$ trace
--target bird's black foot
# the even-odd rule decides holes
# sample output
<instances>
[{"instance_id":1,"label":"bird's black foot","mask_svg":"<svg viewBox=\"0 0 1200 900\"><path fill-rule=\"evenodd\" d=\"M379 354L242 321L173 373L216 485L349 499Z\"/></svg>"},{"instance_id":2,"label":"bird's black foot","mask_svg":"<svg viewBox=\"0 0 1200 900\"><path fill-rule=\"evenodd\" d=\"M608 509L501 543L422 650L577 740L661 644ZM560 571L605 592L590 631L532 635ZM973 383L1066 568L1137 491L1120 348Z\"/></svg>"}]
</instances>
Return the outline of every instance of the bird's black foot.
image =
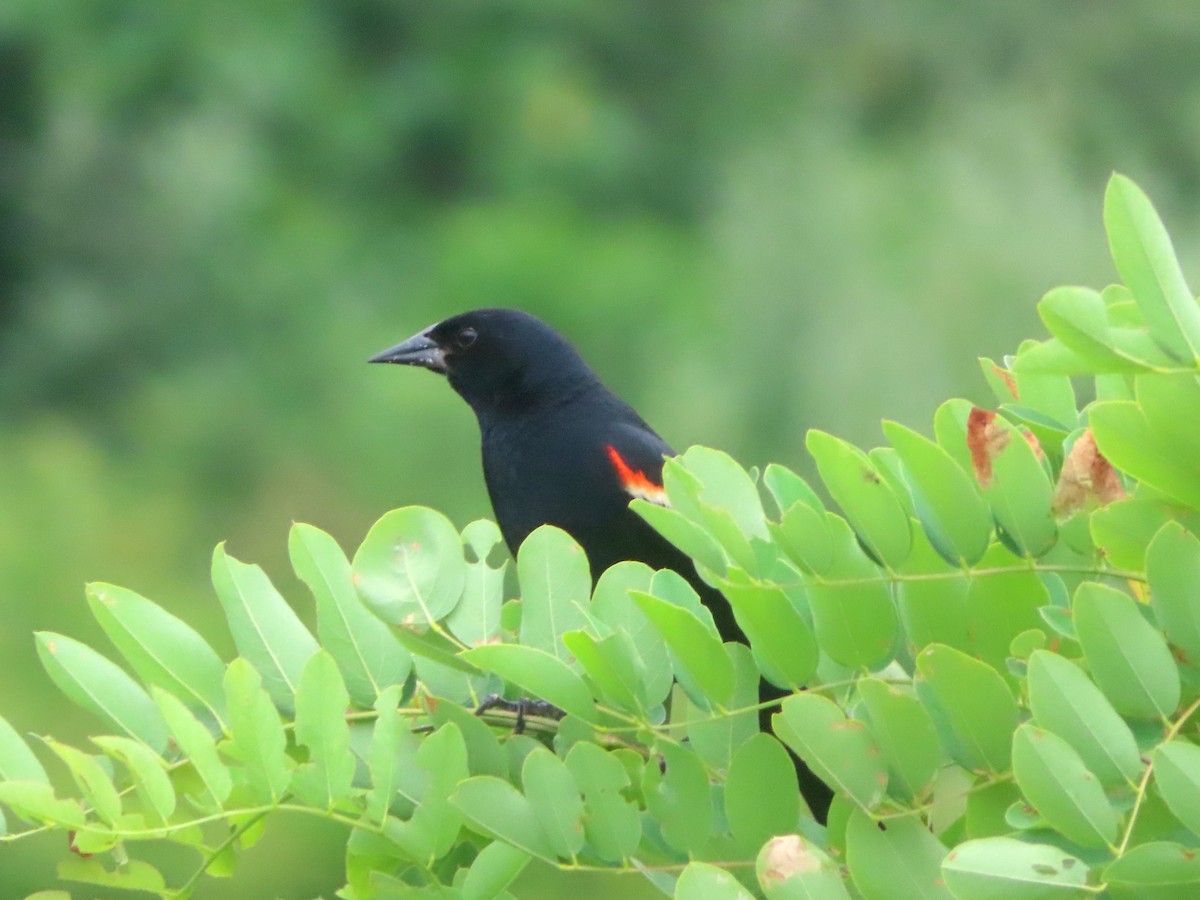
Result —
<instances>
[{"instance_id":1,"label":"bird's black foot","mask_svg":"<svg viewBox=\"0 0 1200 900\"><path fill-rule=\"evenodd\" d=\"M525 717L529 715L556 720L561 720L567 714L563 710L545 701L523 697L515 701L506 700L500 694L491 694L484 698L476 710L475 715L480 716L493 709L498 709L516 714L516 720L513 730L514 734L523 734L525 729Z\"/></svg>"}]
</instances>

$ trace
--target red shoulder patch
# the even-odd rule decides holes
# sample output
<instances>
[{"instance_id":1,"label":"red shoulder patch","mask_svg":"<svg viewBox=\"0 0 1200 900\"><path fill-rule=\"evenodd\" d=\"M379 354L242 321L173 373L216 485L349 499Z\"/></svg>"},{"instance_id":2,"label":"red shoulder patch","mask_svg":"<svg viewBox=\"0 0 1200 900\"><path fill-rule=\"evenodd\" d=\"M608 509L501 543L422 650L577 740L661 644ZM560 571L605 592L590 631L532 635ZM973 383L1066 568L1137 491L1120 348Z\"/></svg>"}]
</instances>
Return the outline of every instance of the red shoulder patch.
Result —
<instances>
[{"instance_id":1,"label":"red shoulder patch","mask_svg":"<svg viewBox=\"0 0 1200 900\"><path fill-rule=\"evenodd\" d=\"M606 451L623 488L631 497L643 499L661 506L669 506L669 502L665 491L662 485L657 484L647 477L643 471L630 467L613 445L606 445Z\"/></svg>"}]
</instances>

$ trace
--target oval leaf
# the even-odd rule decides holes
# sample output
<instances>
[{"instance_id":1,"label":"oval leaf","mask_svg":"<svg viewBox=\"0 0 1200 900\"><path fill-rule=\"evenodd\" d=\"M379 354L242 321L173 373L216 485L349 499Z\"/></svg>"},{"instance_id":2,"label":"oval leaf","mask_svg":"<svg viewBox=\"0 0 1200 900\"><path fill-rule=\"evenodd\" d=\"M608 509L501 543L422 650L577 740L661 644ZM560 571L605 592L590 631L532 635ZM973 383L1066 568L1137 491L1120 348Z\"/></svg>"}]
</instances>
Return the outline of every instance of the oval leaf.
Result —
<instances>
[{"instance_id":1,"label":"oval leaf","mask_svg":"<svg viewBox=\"0 0 1200 900\"><path fill-rule=\"evenodd\" d=\"M454 609L464 591L466 566L459 532L443 514L423 507L409 506L388 512L372 526L353 559L354 583L361 596L380 618L393 625L425 625L440 621Z\"/></svg>"},{"instance_id":2,"label":"oval leaf","mask_svg":"<svg viewBox=\"0 0 1200 900\"><path fill-rule=\"evenodd\" d=\"M1013 740L1012 761L1014 774L1018 785L1029 802L1048 823L1069 839L1084 846L1101 847L1114 844L1117 834L1117 818L1100 782L1085 766L1078 753L1062 738L1027 723L1018 728Z\"/></svg>"},{"instance_id":3,"label":"oval leaf","mask_svg":"<svg viewBox=\"0 0 1200 900\"><path fill-rule=\"evenodd\" d=\"M1164 638L1142 615L1132 599L1113 588L1093 582L1083 582L1076 592L1072 610L1075 627L1094 679L1118 713L1135 718L1167 718L1179 705L1181 690L1178 669Z\"/></svg>"},{"instance_id":4,"label":"oval leaf","mask_svg":"<svg viewBox=\"0 0 1200 900\"><path fill-rule=\"evenodd\" d=\"M37 632L36 637L38 655L45 669L57 686L74 702L114 724L124 733L145 743L160 754L165 749L167 741L166 727L157 709L143 688L114 663L82 643L52 632Z\"/></svg>"},{"instance_id":5,"label":"oval leaf","mask_svg":"<svg viewBox=\"0 0 1200 900\"><path fill-rule=\"evenodd\" d=\"M827 785L837 793L851 798L864 808L873 809L883 798L888 779L881 755L864 725L860 722L847 718L835 703L820 695L805 693L784 698L780 712L771 717L774 733L797 753Z\"/></svg>"},{"instance_id":6,"label":"oval leaf","mask_svg":"<svg viewBox=\"0 0 1200 900\"><path fill-rule=\"evenodd\" d=\"M917 658L918 693L934 713L951 757L968 769L1004 772L1009 768L1012 735L1018 721L1018 709L1010 689L995 669L953 648L935 644L926 648Z\"/></svg>"}]
</instances>

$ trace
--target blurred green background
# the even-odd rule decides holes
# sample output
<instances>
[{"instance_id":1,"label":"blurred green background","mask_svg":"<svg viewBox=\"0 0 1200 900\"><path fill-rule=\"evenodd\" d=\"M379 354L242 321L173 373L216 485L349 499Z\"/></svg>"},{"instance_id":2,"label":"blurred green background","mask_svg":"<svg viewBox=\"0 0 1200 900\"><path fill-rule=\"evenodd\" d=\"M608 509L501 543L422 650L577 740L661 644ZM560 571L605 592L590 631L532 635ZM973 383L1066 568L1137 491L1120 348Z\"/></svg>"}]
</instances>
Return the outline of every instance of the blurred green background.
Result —
<instances>
[{"instance_id":1,"label":"blurred green background","mask_svg":"<svg viewBox=\"0 0 1200 900\"><path fill-rule=\"evenodd\" d=\"M926 430L935 406L950 395L985 399L975 357L1002 355L1041 330L1033 306L1046 288L1112 280L1099 214L1106 175L1116 167L1140 182L1164 214L1188 271L1197 272L1200 225L1200 19L1187 4L1072 2L981 4L663 0L656 2L317 0L261 3L4 0L0 4L0 655L0 708L18 729L76 740L96 726L58 696L37 664L30 632L50 628L106 647L85 609L84 581L111 580L147 594L193 623L227 655L232 648L206 579L212 545L226 538L234 556L263 563L308 618L311 601L286 566L285 533L293 519L320 524L352 548L383 510L413 502L442 508L460 525L488 512L471 412L442 382L422 372L364 365L366 357L453 312L484 305L517 305L549 320L676 446L721 446L749 465L779 460L803 469L803 432L817 426L872 446L885 415ZM232 883L209 882L200 897L329 897L340 883L340 829L277 822ZM0 848L0 896L15 897L50 884L62 837Z\"/></svg>"}]
</instances>

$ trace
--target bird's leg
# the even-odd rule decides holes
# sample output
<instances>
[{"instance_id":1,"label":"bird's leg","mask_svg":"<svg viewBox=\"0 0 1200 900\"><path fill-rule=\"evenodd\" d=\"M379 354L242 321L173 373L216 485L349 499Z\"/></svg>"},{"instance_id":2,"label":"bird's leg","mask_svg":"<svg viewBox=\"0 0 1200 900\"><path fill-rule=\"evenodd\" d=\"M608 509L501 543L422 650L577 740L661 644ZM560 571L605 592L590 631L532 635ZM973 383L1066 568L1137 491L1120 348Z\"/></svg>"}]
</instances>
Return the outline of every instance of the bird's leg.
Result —
<instances>
[{"instance_id":1,"label":"bird's leg","mask_svg":"<svg viewBox=\"0 0 1200 900\"><path fill-rule=\"evenodd\" d=\"M484 698L474 713L479 717L494 709L497 709L517 714L513 730L514 734L524 734L527 715L556 720L564 719L566 712L546 701L523 697L513 701L507 700L498 694L491 694Z\"/></svg>"}]
</instances>

